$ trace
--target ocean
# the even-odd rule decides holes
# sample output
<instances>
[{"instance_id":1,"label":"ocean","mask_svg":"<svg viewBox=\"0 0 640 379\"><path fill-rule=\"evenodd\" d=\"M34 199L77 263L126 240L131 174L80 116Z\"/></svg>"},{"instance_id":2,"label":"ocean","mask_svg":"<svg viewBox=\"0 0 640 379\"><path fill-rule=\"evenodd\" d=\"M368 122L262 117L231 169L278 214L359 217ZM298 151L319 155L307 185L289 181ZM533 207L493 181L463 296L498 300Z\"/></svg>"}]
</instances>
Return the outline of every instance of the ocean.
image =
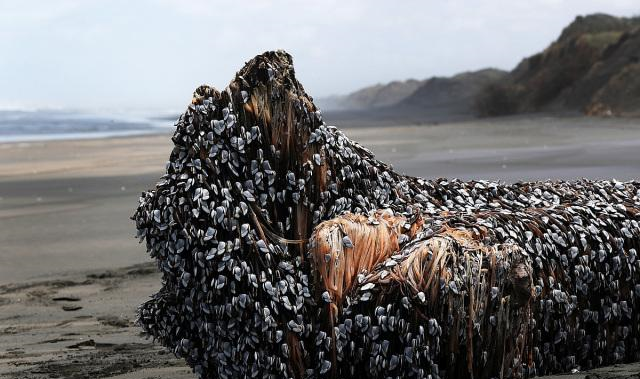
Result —
<instances>
[{"instance_id":1,"label":"ocean","mask_svg":"<svg viewBox=\"0 0 640 379\"><path fill-rule=\"evenodd\" d=\"M102 138L146 134L162 132L174 127L174 123L178 116L173 117L168 115L161 117L144 115L139 113L135 114L106 114L70 111L52 110L36 110L32 111L12 110L0 110L0 143L9 142L73 139Z\"/></svg>"}]
</instances>

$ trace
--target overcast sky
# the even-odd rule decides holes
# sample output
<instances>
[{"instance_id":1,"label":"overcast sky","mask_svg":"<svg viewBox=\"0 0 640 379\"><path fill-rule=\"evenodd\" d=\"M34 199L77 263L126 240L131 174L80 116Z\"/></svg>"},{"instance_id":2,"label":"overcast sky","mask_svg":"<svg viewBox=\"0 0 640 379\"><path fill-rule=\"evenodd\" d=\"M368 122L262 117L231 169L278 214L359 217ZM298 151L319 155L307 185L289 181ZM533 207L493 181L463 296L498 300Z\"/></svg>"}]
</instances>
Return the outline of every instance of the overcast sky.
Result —
<instances>
[{"instance_id":1,"label":"overcast sky","mask_svg":"<svg viewBox=\"0 0 640 379\"><path fill-rule=\"evenodd\" d=\"M235 1L173 0L155 1L130 0L34 1L0 0L0 108L151 109L180 110L187 103L194 88L203 83L223 88L245 61L262 51L283 48L293 55L297 74L309 93L316 97L346 93L364 86L398 79L421 78L489 67L511 69L521 59L546 47L576 15L603 12L623 16L640 15L640 0L560 0L374 1L370 0L294 1Z\"/></svg>"}]
</instances>

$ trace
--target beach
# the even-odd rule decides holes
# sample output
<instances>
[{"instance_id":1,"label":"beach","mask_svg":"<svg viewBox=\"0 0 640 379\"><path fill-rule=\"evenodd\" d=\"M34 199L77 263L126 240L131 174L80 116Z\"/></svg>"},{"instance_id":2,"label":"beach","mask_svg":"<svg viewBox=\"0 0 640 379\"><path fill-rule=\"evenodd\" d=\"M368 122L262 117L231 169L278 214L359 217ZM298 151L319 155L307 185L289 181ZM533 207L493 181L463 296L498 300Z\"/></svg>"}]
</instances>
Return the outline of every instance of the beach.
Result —
<instances>
[{"instance_id":1,"label":"beach","mask_svg":"<svg viewBox=\"0 0 640 379\"><path fill-rule=\"evenodd\" d=\"M140 192L152 188L161 176L172 148L169 130L155 134L112 138L0 143L0 306L0 378L74 378L97 377L132 378L194 378L191 370L158 344L145 338L134 324L137 306L160 288L160 276L155 266L135 237L135 225L129 218L135 209ZM519 116L520 117L424 125L357 126L344 129L347 135L373 151L379 159L392 164L396 170L411 175L432 178L490 179L507 181L551 179L610 178L625 180L640 178L640 119L606 118ZM598 370L600 377L621 377L640 372L638 364ZM586 374L578 373L564 378L583 378Z\"/></svg>"}]
</instances>

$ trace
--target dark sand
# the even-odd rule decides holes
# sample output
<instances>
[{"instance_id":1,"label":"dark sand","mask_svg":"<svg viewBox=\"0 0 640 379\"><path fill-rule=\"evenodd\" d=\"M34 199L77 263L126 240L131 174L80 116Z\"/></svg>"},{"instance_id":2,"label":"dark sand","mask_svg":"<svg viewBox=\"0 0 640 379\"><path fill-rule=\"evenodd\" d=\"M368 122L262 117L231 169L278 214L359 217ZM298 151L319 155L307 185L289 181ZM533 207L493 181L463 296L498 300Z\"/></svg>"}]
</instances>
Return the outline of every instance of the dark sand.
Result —
<instances>
[{"instance_id":1,"label":"dark sand","mask_svg":"<svg viewBox=\"0 0 640 379\"><path fill-rule=\"evenodd\" d=\"M140 330L132 324L135 319L134 312L140 301L159 288L159 278L153 262L121 269L88 271L84 274L58 276L54 279L24 282L0 287L0 378L102 378L106 377L138 379L145 378L168 378L185 379L194 377L189 368L160 346L140 336Z\"/></svg>"},{"instance_id":2,"label":"dark sand","mask_svg":"<svg viewBox=\"0 0 640 379\"><path fill-rule=\"evenodd\" d=\"M139 192L152 187L161 174L171 149L168 133L164 135L92 140L0 144L0 378L194 378L189 369L158 346L139 335L140 330L133 325L136 307L159 288L159 277L141 245L134 238L134 225L129 219L136 205ZM630 119L543 118L538 117L479 121L440 125L349 128L346 133L374 151L380 159L394 164L395 169L417 176L501 179L509 181L539 179L572 179L580 177L630 179L640 177L640 120ZM599 377L619 377L640 372L640 364L597 370ZM566 378L583 378L586 374L580 373Z\"/></svg>"}]
</instances>

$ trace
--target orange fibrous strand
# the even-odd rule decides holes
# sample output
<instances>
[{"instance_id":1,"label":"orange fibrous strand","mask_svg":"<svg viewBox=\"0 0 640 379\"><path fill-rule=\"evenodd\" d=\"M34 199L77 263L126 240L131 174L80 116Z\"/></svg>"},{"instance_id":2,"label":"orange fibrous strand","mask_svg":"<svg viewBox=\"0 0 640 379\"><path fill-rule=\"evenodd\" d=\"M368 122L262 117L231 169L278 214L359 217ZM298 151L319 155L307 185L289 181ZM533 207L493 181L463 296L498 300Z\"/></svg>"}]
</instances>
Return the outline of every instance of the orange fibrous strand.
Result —
<instances>
[{"instance_id":1,"label":"orange fibrous strand","mask_svg":"<svg viewBox=\"0 0 640 379\"><path fill-rule=\"evenodd\" d=\"M377 265L400 250L399 237L404 231L411 239L422 223L421 218L414 222L408 230L403 229L407 221L405 217L395 215L387 211L379 211L369 216L354 214L348 214L319 224L315 229L311 238L311 255L321 282L326 290L330 295L336 312L341 305L344 294L348 292L353 286L358 274L369 272ZM345 243L345 236L351 243Z\"/></svg>"}]
</instances>

